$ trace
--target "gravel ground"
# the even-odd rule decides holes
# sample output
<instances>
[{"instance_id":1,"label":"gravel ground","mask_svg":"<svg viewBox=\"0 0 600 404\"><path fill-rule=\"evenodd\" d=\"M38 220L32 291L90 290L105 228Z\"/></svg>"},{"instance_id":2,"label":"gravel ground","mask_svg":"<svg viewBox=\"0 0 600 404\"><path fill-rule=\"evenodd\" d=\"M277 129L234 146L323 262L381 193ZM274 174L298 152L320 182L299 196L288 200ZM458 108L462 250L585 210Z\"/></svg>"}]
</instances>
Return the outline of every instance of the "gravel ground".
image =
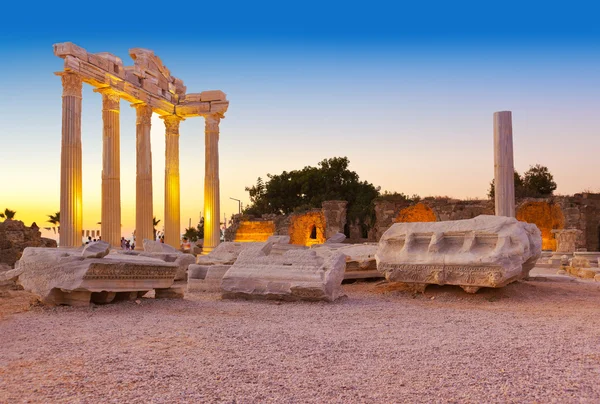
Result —
<instances>
[{"instance_id":1,"label":"gravel ground","mask_svg":"<svg viewBox=\"0 0 600 404\"><path fill-rule=\"evenodd\" d=\"M28 312L10 315L0 321L0 402L243 402L319 402L336 403L359 402L600 402L600 284L540 281L518 282L500 290L483 290L472 296L455 287L429 287L424 294L415 295L386 285L362 283L344 285L347 297L335 303L288 303L220 300L217 294L188 294L185 300L143 300L88 308L46 308L34 306Z\"/></svg>"}]
</instances>

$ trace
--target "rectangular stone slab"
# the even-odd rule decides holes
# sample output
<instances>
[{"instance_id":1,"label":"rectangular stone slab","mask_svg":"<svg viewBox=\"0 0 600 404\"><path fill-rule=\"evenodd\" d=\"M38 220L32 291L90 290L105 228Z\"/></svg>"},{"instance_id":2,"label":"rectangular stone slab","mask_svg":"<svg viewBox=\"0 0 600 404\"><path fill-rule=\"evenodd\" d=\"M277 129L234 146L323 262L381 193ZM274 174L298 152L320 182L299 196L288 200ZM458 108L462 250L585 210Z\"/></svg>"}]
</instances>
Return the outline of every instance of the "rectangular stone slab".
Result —
<instances>
[{"instance_id":1,"label":"rectangular stone slab","mask_svg":"<svg viewBox=\"0 0 600 404\"><path fill-rule=\"evenodd\" d=\"M541 233L535 225L517 221L515 218L482 215L472 219L455 221L410 223L397 223L385 232L379 243L376 256L377 268L389 281L419 284L458 285L469 292L474 292L481 287L501 287L515 280L526 277L541 254Z\"/></svg>"}]
</instances>

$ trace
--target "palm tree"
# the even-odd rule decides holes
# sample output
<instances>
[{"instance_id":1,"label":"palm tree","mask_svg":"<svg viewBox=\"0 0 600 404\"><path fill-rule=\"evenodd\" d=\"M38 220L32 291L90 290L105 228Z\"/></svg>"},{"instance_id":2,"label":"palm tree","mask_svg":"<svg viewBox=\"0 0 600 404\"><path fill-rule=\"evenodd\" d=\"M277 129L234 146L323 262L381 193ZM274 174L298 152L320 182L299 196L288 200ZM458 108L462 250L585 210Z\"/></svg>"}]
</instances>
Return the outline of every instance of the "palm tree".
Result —
<instances>
[{"instance_id":1,"label":"palm tree","mask_svg":"<svg viewBox=\"0 0 600 404\"><path fill-rule=\"evenodd\" d=\"M46 221L54 225L52 228L56 235L57 227L60 232L60 212L56 212L55 214L47 215L49 218L50 219Z\"/></svg>"},{"instance_id":2,"label":"palm tree","mask_svg":"<svg viewBox=\"0 0 600 404\"><path fill-rule=\"evenodd\" d=\"M0 212L0 218L4 218L6 220L10 220L14 219L15 215L16 215L16 211L11 210L7 208L5 208L4 213Z\"/></svg>"},{"instance_id":3,"label":"palm tree","mask_svg":"<svg viewBox=\"0 0 600 404\"><path fill-rule=\"evenodd\" d=\"M156 227L160 222L162 220L157 220L156 217L153 217L153 232L154 240L156 240L157 236L157 231Z\"/></svg>"}]
</instances>

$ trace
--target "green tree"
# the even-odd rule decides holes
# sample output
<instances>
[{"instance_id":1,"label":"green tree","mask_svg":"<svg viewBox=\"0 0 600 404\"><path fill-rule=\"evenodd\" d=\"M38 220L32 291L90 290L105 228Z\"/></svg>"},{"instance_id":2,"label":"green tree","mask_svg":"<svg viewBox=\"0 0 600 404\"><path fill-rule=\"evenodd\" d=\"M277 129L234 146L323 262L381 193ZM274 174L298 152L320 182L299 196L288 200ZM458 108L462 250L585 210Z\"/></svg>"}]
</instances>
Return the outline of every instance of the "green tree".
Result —
<instances>
[{"instance_id":1,"label":"green tree","mask_svg":"<svg viewBox=\"0 0 600 404\"><path fill-rule=\"evenodd\" d=\"M547 167L537 164L530 167L528 171L523 174L523 184L530 196L541 196L539 197L551 196L556 189L557 185Z\"/></svg>"},{"instance_id":2,"label":"green tree","mask_svg":"<svg viewBox=\"0 0 600 404\"><path fill-rule=\"evenodd\" d=\"M526 193L523 184L523 180L520 174L515 170L514 173L514 181L515 197L524 197ZM490 187L488 190L488 196L491 200L495 198L495 178L490 183Z\"/></svg>"},{"instance_id":3,"label":"green tree","mask_svg":"<svg viewBox=\"0 0 600 404\"><path fill-rule=\"evenodd\" d=\"M514 175L515 197L519 198L524 197L544 197L552 195L557 186L553 179L552 175L549 171L547 167L537 164L529 167L531 168L521 176L515 169ZM491 180L488 192L488 197L492 200L495 196L495 180Z\"/></svg>"},{"instance_id":4,"label":"green tree","mask_svg":"<svg viewBox=\"0 0 600 404\"><path fill-rule=\"evenodd\" d=\"M318 163L318 167L307 166L300 170L285 171L277 175L267 174L269 181L265 182L259 177L255 186L245 188L249 193L251 204L245 209L244 213L258 215L268 213L287 214L300 210L316 208L320 208L323 201L332 200L344 200L348 202L347 212L349 223L357 220L361 223L370 222L374 213L372 202L379 194L380 189L365 181L360 181L357 173L349 169L349 161L347 157L337 157L324 160Z\"/></svg>"},{"instance_id":5,"label":"green tree","mask_svg":"<svg viewBox=\"0 0 600 404\"><path fill-rule=\"evenodd\" d=\"M204 238L204 218L202 217L199 222L195 228L193 227L186 228L183 237L186 238L192 242L196 242L200 239Z\"/></svg>"},{"instance_id":6,"label":"green tree","mask_svg":"<svg viewBox=\"0 0 600 404\"><path fill-rule=\"evenodd\" d=\"M0 212L0 218L3 218L7 220L13 220L16 214L16 211L11 210L7 208L5 208L4 212Z\"/></svg>"},{"instance_id":7,"label":"green tree","mask_svg":"<svg viewBox=\"0 0 600 404\"><path fill-rule=\"evenodd\" d=\"M49 217L49 221L48 219L47 222L52 224L55 226L51 227L45 229L52 229L56 235L57 229L60 231L60 212L56 212L55 214L47 215Z\"/></svg>"}]
</instances>

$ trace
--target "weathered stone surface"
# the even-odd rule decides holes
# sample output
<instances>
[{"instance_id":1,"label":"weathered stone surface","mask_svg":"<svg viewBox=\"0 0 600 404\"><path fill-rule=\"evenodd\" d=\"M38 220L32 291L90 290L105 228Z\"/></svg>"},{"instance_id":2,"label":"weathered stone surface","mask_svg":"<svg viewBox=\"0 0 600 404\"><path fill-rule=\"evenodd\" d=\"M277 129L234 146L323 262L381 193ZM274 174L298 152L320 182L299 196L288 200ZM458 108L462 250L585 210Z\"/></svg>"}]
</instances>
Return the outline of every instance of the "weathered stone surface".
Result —
<instances>
[{"instance_id":1,"label":"weathered stone surface","mask_svg":"<svg viewBox=\"0 0 600 404\"><path fill-rule=\"evenodd\" d=\"M583 232L577 229L562 229L560 230L552 230L555 236L557 244L556 253L561 255L565 253L573 253L577 250L578 241L581 236Z\"/></svg>"},{"instance_id":2,"label":"weathered stone surface","mask_svg":"<svg viewBox=\"0 0 600 404\"><path fill-rule=\"evenodd\" d=\"M290 236L288 235L273 235L269 237L268 236L267 242L269 243L288 244L290 243Z\"/></svg>"},{"instance_id":3,"label":"weathered stone surface","mask_svg":"<svg viewBox=\"0 0 600 404\"><path fill-rule=\"evenodd\" d=\"M346 266L344 279L375 278L383 277L377 269L375 255L378 247L377 243L352 244L332 243L326 243L321 245L311 246L319 255L325 257L335 252L344 254L346 258Z\"/></svg>"},{"instance_id":4,"label":"weathered stone surface","mask_svg":"<svg viewBox=\"0 0 600 404\"><path fill-rule=\"evenodd\" d=\"M39 296L41 301L48 304L66 304L83 305L85 301L90 302L91 294L97 292L117 292L115 299L119 297L119 293L131 293L137 296L137 292L159 288L164 289L172 286L177 270L176 265L152 258L120 254L110 254L102 258L84 258L78 249L64 249L26 248L18 264L19 268L22 272L19 276L19 283L27 290Z\"/></svg>"},{"instance_id":5,"label":"weathered stone surface","mask_svg":"<svg viewBox=\"0 0 600 404\"><path fill-rule=\"evenodd\" d=\"M143 246L144 252L153 253L176 253L180 252L180 251L171 246L167 244L152 240L144 239L143 242Z\"/></svg>"},{"instance_id":6,"label":"weathered stone surface","mask_svg":"<svg viewBox=\"0 0 600 404\"><path fill-rule=\"evenodd\" d=\"M320 257L313 251L306 249L291 249L282 254L271 254L271 243L263 246L255 245L242 251L237 260L223 277L221 285L224 298L232 298L236 297L289 300L315 300L334 301L343 294L341 284L344 275L345 263L345 256L336 252L325 258Z\"/></svg>"},{"instance_id":7,"label":"weathered stone surface","mask_svg":"<svg viewBox=\"0 0 600 404\"><path fill-rule=\"evenodd\" d=\"M336 233L327 239L325 243L327 244L330 243L343 243L346 238L345 234L341 233Z\"/></svg>"},{"instance_id":8,"label":"weathered stone surface","mask_svg":"<svg viewBox=\"0 0 600 404\"><path fill-rule=\"evenodd\" d=\"M514 218L482 215L472 219L446 222L424 223L396 223L382 237L376 254L377 268L389 281L419 284L459 285L468 292L472 293L481 287L501 287L513 281L526 277L541 254L541 235L539 229L533 224L519 222Z\"/></svg>"},{"instance_id":9,"label":"weathered stone surface","mask_svg":"<svg viewBox=\"0 0 600 404\"><path fill-rule=\"evenodd\" d=\"M258 245L263 246L267 244L263 242L259 243L249 242L224 242L219 245L207 255L202 255L197 257L196 263L200 265L232 265L237 259L242 250Z\"/></svg>"},{"instance_id":10,"label":"weathered stone surface","mask_svg":"<svg viewBox=\"0 0 600 404\"><path fill-rule=\"evenodd\" d=\"M44 247L51 246L56 247L56 242L53 240L42 238L39 229L35 223L30 227L25 226L22 221L8 219L0 223L0 263L6 264L12 268L19 258L26 247Z\"/></svg>"},{"instance_id":11,"label":"weathered stone surface","mask_svg":"<svg viewBox=\"0 0 600 404\"><path fill-rule=\"evenodd\" d=\"M85 246L81 254L82 257L87 258L102 258L109 254L110 250L110 244L106 242L101 240L101 241L92 242L86 245Z\"/></svg>"},{"instance_id":12,"label":"weathered stone surface","mask_svg":"<svg viewBox=\"0 0 600 404\"><path fill-rule=\"evenodd\" d=\"M188 277L188 291L216 292L220 292L222 279L231 266L232 265L212 265L208 266L196 265L190 265Z\"/></svg>"}]
</instances>

